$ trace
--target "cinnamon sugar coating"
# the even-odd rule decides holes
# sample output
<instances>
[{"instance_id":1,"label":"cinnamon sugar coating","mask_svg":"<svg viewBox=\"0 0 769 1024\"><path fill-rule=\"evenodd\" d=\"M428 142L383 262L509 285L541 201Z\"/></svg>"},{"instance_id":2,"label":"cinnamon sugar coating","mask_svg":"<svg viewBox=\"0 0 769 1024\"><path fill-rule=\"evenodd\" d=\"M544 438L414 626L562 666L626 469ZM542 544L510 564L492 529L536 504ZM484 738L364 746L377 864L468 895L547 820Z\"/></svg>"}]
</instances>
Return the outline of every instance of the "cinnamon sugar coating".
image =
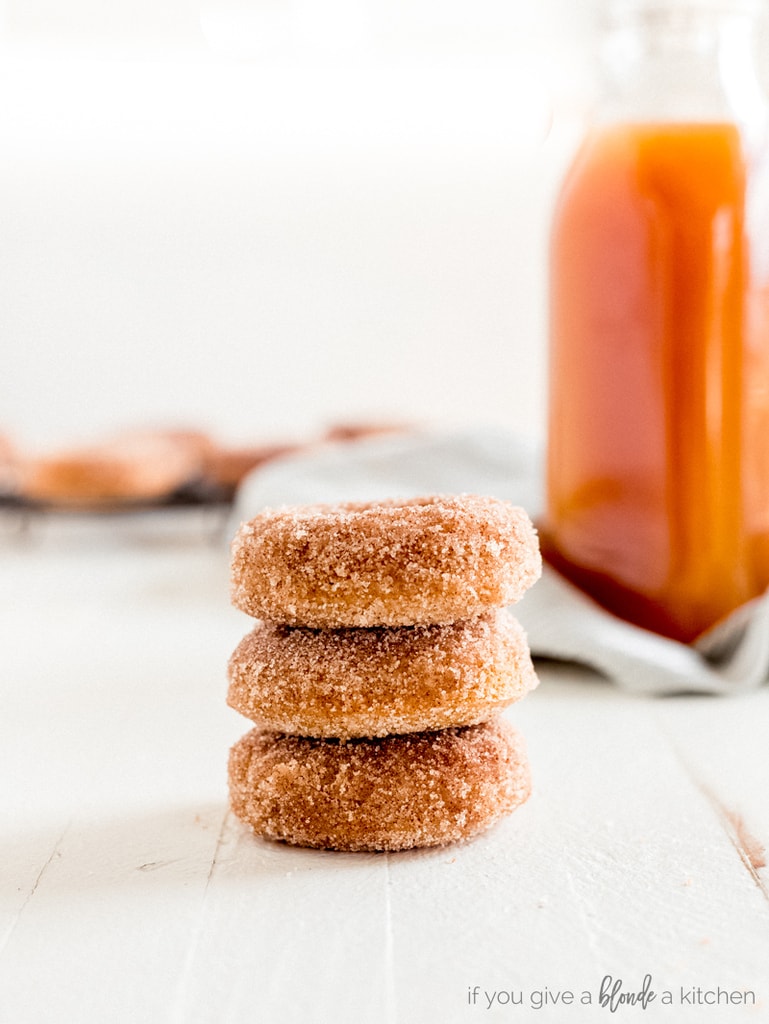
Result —
<instances>
[{"instance_id":1,"label":"cinnamon sugar coating","mask_svg":"<svg viewBox=\"0 0 769 1024\"><path fill-rule=\"evenodd\" d=\"M316 630L261 622L241 641L229 661L229 706L265 729L316 737L375 737L480 723L524 695L538 683L522 627L508 612L500 610L449 625L359 629Z\"/></svg>"},{"instance_id":2,"label":"cinnamon sugar coating","mask_svg":"<svg viewBox=\"0 0 769 1024\"><path fill-rule=\"evenodd\" d=\"M231 748L229 763L230 802L233 812L258 835L296 845L352 851L401 850L413 847L436 846L471 838L526 801L530 791L529 767L520 735L505 721L497 718L479 725L372 740L333 741L253 730Z\"/></svg>"},{"instance_id":3,"label":"cinnamon sugar coating","mask_svg":"<svg viewBox=\"0 0 769 1024\"><path fill-rule=\"evenodd\" d=\"M285 624L325 628L444 624L471 617L518 600L540 574L541 564L536 533L525 511L507 502L474 495L424 497L402 502L353 503L268 509L239 528L232 545L232 602L249 615Z\"/></svg>"}]
</instances>

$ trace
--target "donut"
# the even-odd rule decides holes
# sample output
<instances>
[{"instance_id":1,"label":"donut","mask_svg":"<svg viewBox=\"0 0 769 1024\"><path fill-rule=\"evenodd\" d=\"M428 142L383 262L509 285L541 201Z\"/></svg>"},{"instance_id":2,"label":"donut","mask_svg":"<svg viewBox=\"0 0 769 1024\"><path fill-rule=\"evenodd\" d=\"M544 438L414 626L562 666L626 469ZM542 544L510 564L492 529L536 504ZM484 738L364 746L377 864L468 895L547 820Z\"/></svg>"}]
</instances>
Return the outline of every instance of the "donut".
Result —
<instances>
[{"instance_id":1,"label":"donut","mask_svg":"<svg viewBox=\"0 0 769 1024\"><path fill-rule=\"evenodd\" d=\"M199 451L189 438L164 432L138 432L123 435L96 444L57 451L26 460L20 472L20 490L23 497L35 502L75 507L87 507L161 501L199 474L201 462Z\"/></svg>"},{"instance_id":2,"label":"donut","mask_svg":"<svg viewBox=\"0 0 769 1024\"><path fill-rule=\"evenodd\" d=\"M239 527L232 544L232 604L249 615L286 624L325 628L443 624L471 617L518 600L539 575L541 564L536 533L525 511L505 501L473 495L423 497L405 501L300 506L268 509Z\"/></svg>"},{"instance_id":3,"label":"donut","mask_svg":"<svg viewBox=\"0 0 769 1024\"><path fill-rule=\"evenodd\" d=\"M217 446L207 453L204 462L204 474L214 485L231 494L235 491L246 475L254 469L274 459L299 452L304 446L297 443L277 443L254 446L243 446L239 447Z\"/></svg>"},{"instance_id":4,"label":"donut","mask_svg":"<svg viewBox=\"0 0 769 1024\"><path fill-rule=\"evenodd\" d=\"M510 613L500 610L454 624L388 628L318 630L261 622L241 641L229 661L228 705L264 729L316 737L378 737L396 733L418 732L478 723L520 698L538 684L524 631Z\"/></svg>"},{"instance_id":5,"label":"donut","mask_svg":"<svg viewBox=\"0 0 769 1024\"><path fill-rule=\"evenodd\" d=\"M378 739L339 741L308 738L253 729L231 749L229 761L229 787L232 812L260 836L294 845L350 851L394 851L417 847L438 846L472 837L524 802L530 793L530 772L521 737L504 719L496 718L478 725Z\"/></svg>"}]
</instances>

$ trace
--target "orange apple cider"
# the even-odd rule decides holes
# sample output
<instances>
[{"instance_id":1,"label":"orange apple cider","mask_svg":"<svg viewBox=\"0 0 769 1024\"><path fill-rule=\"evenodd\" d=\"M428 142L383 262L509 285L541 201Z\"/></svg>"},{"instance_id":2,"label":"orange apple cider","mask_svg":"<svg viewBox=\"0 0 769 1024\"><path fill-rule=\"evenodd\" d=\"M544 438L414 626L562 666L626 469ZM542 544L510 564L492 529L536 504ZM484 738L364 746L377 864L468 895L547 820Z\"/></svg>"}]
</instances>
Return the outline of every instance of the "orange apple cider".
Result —
<instances>
[{"instance_id":1,"label":"orange apple cider","mask_svg":"<svg viewBox=\"0 0 769 1024\"><path fill-rule=\"evenodd\" d=\"M555 214L551 248L551 351L546 513L542 547L552 564L598 601L627 620L686 643L769 585L769 328L766 279L769 236L757 238L754 223L763 199L751 183L743 143L735 123L623 123L595 129L586 139L566 179Z\"/></svg>"}]
</instances>

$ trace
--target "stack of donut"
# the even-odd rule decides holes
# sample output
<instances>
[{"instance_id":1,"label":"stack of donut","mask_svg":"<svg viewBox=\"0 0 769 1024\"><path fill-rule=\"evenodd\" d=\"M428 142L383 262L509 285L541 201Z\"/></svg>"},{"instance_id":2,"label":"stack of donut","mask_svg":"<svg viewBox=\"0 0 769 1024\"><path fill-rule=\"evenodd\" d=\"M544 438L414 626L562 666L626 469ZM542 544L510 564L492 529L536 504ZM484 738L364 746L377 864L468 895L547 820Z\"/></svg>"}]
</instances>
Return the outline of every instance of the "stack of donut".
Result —
<instances>
[{"instance_id":1,"label":"stack of donut","mask_svg":"<svg viewBox=\"0 0 769 1024\"><path fill-rule=\"evenodd\" d=\"M499 712L526 694L537 682L524 632L505 606L519 599L541 572L536 532L524 511L504 501L472 495L426 497L403 502L306 506L267 510L241 526L232 544L232 604L258 620L230 658L228 704L256 725L230 752L229 778L231 809L260 836L299 845L344 850L399 850L417 846L434 846L470 838L525 801L530 791L529 767L520 737Z\"/></svg>"}]
</instances>

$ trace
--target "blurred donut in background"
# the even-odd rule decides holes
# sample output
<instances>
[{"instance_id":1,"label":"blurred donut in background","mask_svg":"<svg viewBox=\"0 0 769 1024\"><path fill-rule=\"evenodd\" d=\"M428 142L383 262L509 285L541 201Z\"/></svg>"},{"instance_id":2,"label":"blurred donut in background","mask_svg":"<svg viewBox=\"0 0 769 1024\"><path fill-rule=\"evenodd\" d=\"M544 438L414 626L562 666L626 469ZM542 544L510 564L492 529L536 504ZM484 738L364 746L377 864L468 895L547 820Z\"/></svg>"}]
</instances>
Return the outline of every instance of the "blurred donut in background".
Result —
<instances>
[{"instance_id":1,"label":"blurred donut in background","mask_svg":"<svg viewBox=\"0 0 769 1024\"><path fill-rule=\"evenodd\" d=\"M276 458L303 450L307 445L296 443L275 444L232 447L224 446L213 446L204 456L203 471L205 480L223 493L224 497L231 497L244 477L254 469Z\"/></svg>"},{"instance_id":2,"label":"blurred donut in background","mask_svg":"<svg viewBox=\"0 0 769 1024\"><path fill-rule=\"evenodd\" d=\"M265 441L235 445L219 442L206 431L193 427L128 430L87 444L67 446L39 453L25 452L12 444L6 434L0 434L0 500L48 508L105 510L170 503L202 504L232 501L241 482L252 471L270 461L325 443L350 443L380 435L404 432L411 429L401 423L334 423L319 435L302 440Z\"/></svg>"},{"instance_id":3,"label":"blurred donut in background","mask_svg":"<svg viewBox=\"0 0 769 1024\"><path fill-rule=\"evenodd\" d=\"M20 496L35 503L69 506L94 506L143 503L161 501L200 475L203 460L199 439L162 432L140 432L123 434L98 443L56 451L22 460L19 468L18 489Z\"/></svg>"}]
</instances>

